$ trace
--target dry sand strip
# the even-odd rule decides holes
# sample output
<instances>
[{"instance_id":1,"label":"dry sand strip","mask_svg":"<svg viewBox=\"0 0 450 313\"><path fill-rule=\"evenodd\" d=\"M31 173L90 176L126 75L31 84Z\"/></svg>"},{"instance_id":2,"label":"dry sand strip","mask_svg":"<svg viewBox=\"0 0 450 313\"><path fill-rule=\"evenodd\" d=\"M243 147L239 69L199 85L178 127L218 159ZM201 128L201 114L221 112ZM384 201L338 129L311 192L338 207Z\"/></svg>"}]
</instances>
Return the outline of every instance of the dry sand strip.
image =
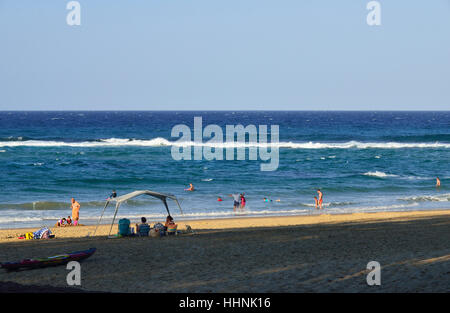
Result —
<instances>
[{"instance_id":1,"label":"dry sand strip","mask_svg":"<svg viewBox=\"0 0 450 313\"><path fill-rule=\"evenodd\" d=\"M18 240L14 236L24 230L0 230L0 261L10 261L33 257L44 257L94 247L98 252L81 263L82 290L116 292L450 292L450 211L422 211L361 214L256 218L243 218L186 222L196 231L196 235L188 234L158 238L132 238L106 239L109 225L101 225L97 237L84 237L93 232L94 226L74 227L54 229L57 238L49 240ZM69 272L64 265L27 271L13 272L0 271L0 281L31 285L67 287L66 277ZM381 286L367 286L366 278L369 271L365 268L370 260L381 263ZM179 221L181 229L186 224Z\"/></svg>"}]
</instances>

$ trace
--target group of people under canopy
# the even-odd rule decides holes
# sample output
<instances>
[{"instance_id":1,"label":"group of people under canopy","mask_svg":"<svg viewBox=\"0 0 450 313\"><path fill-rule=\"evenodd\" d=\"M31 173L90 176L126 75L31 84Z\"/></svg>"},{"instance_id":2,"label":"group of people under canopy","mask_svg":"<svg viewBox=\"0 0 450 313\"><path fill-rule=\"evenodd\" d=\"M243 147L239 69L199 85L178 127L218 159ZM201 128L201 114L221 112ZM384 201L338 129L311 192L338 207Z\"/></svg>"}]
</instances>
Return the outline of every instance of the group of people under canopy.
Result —
<instances>
[{"instance_id":1,"label":"group of people under canopy","mask_svg":"<svg viewBox=\"0 0 450 313\"><path fill-rule=\"evenodd\" d=\"M157 227L159 223L155 224L154 229L158 232L162 232L160 231L167 232L168 234L172 234L175 233L177 229L177 225L171 215L168 215L165 224L161 227ZM142 216L141 221L141 222L142 223L134 225L136 226L136 234L140 236L148 236L150 231L152 228L151 227L147 222L146 218Z\"/></svg>"}]
</instances>

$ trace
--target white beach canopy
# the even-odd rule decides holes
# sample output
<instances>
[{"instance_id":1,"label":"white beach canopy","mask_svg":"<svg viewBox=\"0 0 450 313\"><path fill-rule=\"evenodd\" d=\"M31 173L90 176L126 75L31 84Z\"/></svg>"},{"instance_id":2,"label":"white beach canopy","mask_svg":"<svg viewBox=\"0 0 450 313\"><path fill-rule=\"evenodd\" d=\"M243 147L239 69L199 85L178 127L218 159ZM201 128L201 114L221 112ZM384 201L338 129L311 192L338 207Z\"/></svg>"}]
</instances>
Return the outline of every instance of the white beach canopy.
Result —
<instances>
[{"instance_id":1,"label":"white beach canopy","mask_svg":"<svg viewBox=\"0 0 450 313\"><path fill-rule=\"evenodd\" d=\"M108 206L111 202L116 203L114 215L108 236L110 235L117 213L119 208L122 203L130 199L137 197L141 195L146 195L154 197L160 199L163 203L165 207L168 214L170 215L169 206L168 208L167 199L171 199L176 203L180 210L181 214L183 214L183 212L176 196L169 194L164 194L148 190L138 190L118 197L112 198L107 199L102 213L100 217L94 233L94 236L100 223L103 217L105 211Z\"/></svg>"}]
</instances>

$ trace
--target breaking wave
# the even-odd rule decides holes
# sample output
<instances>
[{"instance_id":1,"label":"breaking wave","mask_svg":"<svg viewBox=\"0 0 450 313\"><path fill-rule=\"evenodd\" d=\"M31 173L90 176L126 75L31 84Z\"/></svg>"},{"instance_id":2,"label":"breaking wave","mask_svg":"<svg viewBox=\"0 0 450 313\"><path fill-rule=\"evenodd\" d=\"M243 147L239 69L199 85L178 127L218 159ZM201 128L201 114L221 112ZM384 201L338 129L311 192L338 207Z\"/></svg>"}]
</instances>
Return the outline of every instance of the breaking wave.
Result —
<instances>
[{"instance_id":1,"label":"breaking wave","mask_svg":"<svg viewBox=\"0 0 450 313\"><path fill-rule=\"evenodd\" d=\"M351 141L339 143L305 142L300 143L292 142L265 143L251 142L223 142L219 143L215 142L174 141L170 141L164 138L159 137L148 140L113 138L79 142L51 141L35 140L12 140L0 141L0 147L19 147L23 146L28 147L82 147L86 148L105 147L119 147L128 146L147 147L170 146L204 146L216 148L245 147L269 147L280 148L303 149L368 149L372 148L383 149L427 148L450 148L450 143L444 143L438 142L432 143L428 142L416 143L386 142L367 142Z\"/></svg>"},{"instance_id":2,"label":"breaking wave","mask_svg":"<svg viewBox=\"0 0 450 313\"><path fill-rule=\"evenodd\" d=\"M415 196L400 198L399 200L410 202L424 202L433 201L442 202L446 202L450 201L450 194L444 194L440 195L429 195Z\"/></svg>"},{"instance_id":3,"label":"breaking wave","mask_svg":"<svg viewBox=\"0 0 450 313\"><path fill-rule=\"evenodd\" d=\"M385 173L381 171L377 171L371 172L370 171L365 173L362 175L369 176L382 178L389 177L398 177L398 175L390 174Z\"/></svg>"}]
</instances>

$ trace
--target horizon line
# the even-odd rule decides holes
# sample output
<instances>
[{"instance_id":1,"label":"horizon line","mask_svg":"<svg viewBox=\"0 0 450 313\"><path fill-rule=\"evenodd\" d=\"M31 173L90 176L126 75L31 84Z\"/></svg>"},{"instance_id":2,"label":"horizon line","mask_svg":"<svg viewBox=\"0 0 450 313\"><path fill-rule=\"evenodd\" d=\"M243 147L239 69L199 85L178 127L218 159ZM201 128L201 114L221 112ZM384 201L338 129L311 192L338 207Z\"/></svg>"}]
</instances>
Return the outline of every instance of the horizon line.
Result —
<instances>
[{"instance_id":1,"label":"horizon line","mask_svg":"<svg viewBox=\"0 0 450 313\"><path fill-rule=\"evenodd\" d=\"M177 109L169 110L152 110L140 109L120 110L122 109L114 110L99 109L97 110L74 110L70 109L64 110L39 110L31 109L29 110L0 110L0 112L450 112L450 110L439 109L433 110L418 109L402 110L369 110L363 109L359 110L349 109L344 109L328 110L324 109L310 110L276 110L270 109L266 110L260 109L254 109L222 110L203 110L199 109L189 110L184 109L176 110Z\"/></svg>"}]
</instances>

